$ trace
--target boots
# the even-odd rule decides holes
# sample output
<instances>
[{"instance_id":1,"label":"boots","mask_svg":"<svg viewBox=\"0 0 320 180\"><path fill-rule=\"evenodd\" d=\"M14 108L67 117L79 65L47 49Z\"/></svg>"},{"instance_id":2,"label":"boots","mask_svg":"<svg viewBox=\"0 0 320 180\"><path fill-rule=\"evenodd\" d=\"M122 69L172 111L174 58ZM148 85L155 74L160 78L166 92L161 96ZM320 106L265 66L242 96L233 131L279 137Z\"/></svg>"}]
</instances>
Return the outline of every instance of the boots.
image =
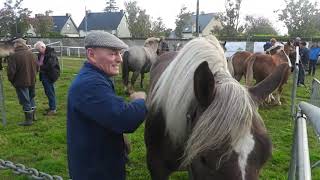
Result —
<instances>
[{"instance_id":1,"label":"boots","mask_svg":"<svg viewBox=\"0 0 320 180\"><path fill-rule=\"evenodd\" d=\"M18 124L21 126L29 126L33 124L32 120L33 118L33 112L32 111L30 112L25 112L25 121Z\"/></svg>"},{"instance_id":2,"label":"boots","mask_svg":"<svg viewBox=\"0 0 320 180\"><path fill-rule=\"evenodd\" d=\"M37 121L36 113L36 109L34 108L33 107L32 115L32 119L33 121Z\"/></svg>"}]
</instances>

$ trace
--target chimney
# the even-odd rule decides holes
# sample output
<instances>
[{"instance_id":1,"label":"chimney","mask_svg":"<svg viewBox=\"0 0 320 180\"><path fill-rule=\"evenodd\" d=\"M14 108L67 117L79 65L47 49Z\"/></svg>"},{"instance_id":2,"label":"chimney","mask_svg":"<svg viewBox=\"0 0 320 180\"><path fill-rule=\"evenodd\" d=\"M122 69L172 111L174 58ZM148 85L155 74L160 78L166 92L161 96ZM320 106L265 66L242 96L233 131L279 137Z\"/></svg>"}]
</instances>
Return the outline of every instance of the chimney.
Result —
<instances>
[{"instance_id":1,"label":"chimney","mask_svg":"<svg viewBox=\"0 0 320 180\"><path fill-rule=\"evenodd\" d=\"M72 15L70 13L66 13L66 16L69 17Z\"/></svg>"},{"instance_id":2,"label":"chimney","mask_svg":"<svg viewBox=\"0 0 320 180\"><path fill-rule=\"evenodd\" d=\"M124 14L124 10L122 8L120 11L121 14Z\"/></svg>"}]
</instances>

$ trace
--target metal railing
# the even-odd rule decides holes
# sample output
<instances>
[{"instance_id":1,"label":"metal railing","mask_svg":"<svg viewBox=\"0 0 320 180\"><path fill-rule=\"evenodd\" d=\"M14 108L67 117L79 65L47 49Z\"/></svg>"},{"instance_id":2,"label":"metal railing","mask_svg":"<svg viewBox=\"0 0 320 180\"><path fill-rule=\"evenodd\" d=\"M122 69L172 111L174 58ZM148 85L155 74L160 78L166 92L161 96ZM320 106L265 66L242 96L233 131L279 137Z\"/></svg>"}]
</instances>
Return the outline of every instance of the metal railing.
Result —
<instances>
[{"instance_id":1,"label":"metal railing","mask_svg":"<svg viewBox=\"0 0 320 180\"><path fill-rule=\"evenodd\" d=\"M296 106L296 94L298 78L299 64L299 48L297 47L297 57L294 69L293 83L291 101L292 99L291 112L292 118L294 121L293 141L291 155L292 156L289 169L288 178L290 180L296 180L294 179L303 180L311 180L311 169L320 166L320 160L311 166L310 163L309 147L308 143L307 124L307 120L312 125L319 140L320 140L320 90L320 81L314 79L312 83L312 89L310 99L310 103L305 102L301 102Z\"/></svg>"}]
</instances>

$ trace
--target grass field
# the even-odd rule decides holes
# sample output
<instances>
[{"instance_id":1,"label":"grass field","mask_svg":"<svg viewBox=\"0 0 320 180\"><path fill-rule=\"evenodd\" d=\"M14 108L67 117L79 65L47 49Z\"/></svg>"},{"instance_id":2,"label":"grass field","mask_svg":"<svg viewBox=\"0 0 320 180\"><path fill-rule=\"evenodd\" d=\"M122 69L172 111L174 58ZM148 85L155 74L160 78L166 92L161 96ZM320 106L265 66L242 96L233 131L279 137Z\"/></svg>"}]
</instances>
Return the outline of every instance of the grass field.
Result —
<instances>
[{"instance_id":1,"label":"grass field","mask_svg":"<svg viewBox=\"0 0 320 180\"><path fill-rule=\"evenodd\" d=\"M56 84L58 114L54 117L48 117L42 116L42 112L47 108L47 101L41 83L37 80L36 93L36 99L38 110L38 120L32 127L21 127L16 124L23 120L24 116L16 96L14 89L8 81L4 70L2 73L4 83L5 95L5 101L8 123L6 127L0 126L0 159L10 160L16 163L21 163L29 167L33 167L47 173L51 174L59 175L67 180L68 176L66 146L66 99L69 86L71 82L83 63L82 59L64 57L64 71ZM267 180L286 180L289 166L292 140L293 124L290 117L290 109L291 79L284 89L282 101L283 106L267 107L260 108L260 112L264 120L273 143L273 156L269 161L262 171L260 179ZM143 136L144 129L143 125L134 133L129 135L132 145L133 151L130 155L131 162L127 167L127 179L132 180L139 180L150 179L146 166L145 159L145 148ZM309 140L311 163L320 160L320 146L311 128L309 131ZM310 93L310 88L312 77L306 76L306 82L308 87L299 87L297 92L298 100L308 100ZM28 179L28 178L14 175L11 171L5 170L0 170L0 180L5 179ZM120 96L125 96L122 89L120 76L116 78L116 90ZM175 173L172 177L173 180L187 179L186 173ZM312 174L314 179L320 179L320 168L314 170ZM317 72L317 78L320 79L320 72ZM147 89L148 76L145 81Z\"/></svg>"}]
</instances>

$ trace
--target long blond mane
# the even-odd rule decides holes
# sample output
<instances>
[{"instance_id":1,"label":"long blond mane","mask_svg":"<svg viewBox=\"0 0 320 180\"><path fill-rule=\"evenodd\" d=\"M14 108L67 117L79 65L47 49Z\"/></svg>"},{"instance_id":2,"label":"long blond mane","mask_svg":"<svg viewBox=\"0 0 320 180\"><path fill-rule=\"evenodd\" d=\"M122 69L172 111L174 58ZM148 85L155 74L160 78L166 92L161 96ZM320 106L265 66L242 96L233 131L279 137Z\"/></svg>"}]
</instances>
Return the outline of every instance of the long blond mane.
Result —
<instances>
[{"instance_id":1,"label":"long blond mane","mask_svg":"<svg viewBox=\"0 0 320 180\"><path fill-rule=\"evenodd\" d=\"M236 147L242 137L246 136L250 131L254 109L253 103L246 89L235 80L232 77L229 72L223 50L218 41L213 35L205 38L197 38L187 43L180 51L177 56L170 64L162 74L151 93L151 100L149 105L156 109L161 108L166 124L166 131L174 144L179 145L186 145L185 152L185 163L189 163L199 154L209 149L219 148L229 140L232 147ZM214 76L216 84L216 94L213 101L197 122L193 128L190 137L187 133L189 129L187 119L187 111L193 104L195 97L193 83L194 73L197 67L204 61L207 61L210 69ZM226 152L231 152L231 149Z\"/></svg>"}]
</instances>

